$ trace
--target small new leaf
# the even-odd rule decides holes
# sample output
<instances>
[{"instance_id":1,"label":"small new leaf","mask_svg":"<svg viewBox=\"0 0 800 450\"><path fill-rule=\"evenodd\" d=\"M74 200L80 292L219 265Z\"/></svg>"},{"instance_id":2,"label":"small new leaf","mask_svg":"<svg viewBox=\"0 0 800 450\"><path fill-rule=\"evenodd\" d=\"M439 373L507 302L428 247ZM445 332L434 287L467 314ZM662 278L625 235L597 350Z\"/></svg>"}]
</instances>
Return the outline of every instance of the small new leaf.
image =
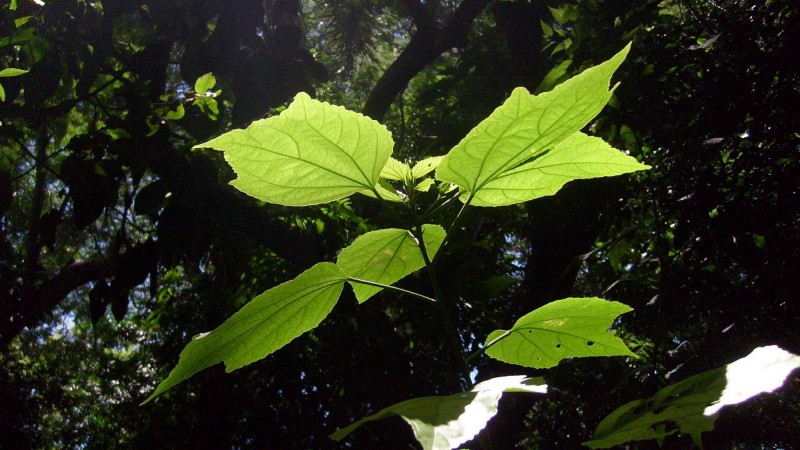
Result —
<instances>
[{"instance_id":1,"label":"small new leaf","mask_svg":"<svg viewBox=\"0 0 800 450\"><path fill-rule=\"evenodd\" d=\"M340 296L346 277L336 265L331 263L319 263L304 272L294 279L272 288L255 298L213 331L196 336L182 351L177 365L144 403L148 402L166 390L204 369L224 361L227 373L261 359L276 351L307 331L316 327L330 312Z\"/></svg>"},{"instance_id":2,"label":"small new leaf","mask_svg":"<svg viewBox=\"0 0 800 450\"><path fill-rule=\"evenodd\" d=\"M415 179L419 179L423 177L433 171L439 166L444 156L436 156L434 157L429 157L417 162L411 170L411 174Z\"/></svg>"},{"instance_id":3,"label":"small new leaf","mask_svg":"<svg viewBox=\"0 0 800 450\"><path fill-rule=\"evenodd\" d=\"M373 415L365 417L331 435L331 440L340 441L366 422L379 420L398 415L409 424L416 438L424 450L450 450L470 440L480 432L497 412L498 403L504 392L547 393L547 386L541 378L527 378L523 376L507 376L488 380L478 384L472 390L447 396L436 396L411 399L388 407Z\"/></svg>"},{"instance_id":4,"label":"small new leaf","mask_svg":"<svg viewBox=\"0 0 800 450\"><path fill-rule=\"evenodd\" d=\"M615 356L635 356L621 340L608 330L615 319L622 314L633 310L626 305L597 298L570 298L552 302L520 318L510 330L496 330L487 337L485 353L491 357L508 363L537 368L548 368L557 365L561 360L572 357Z\"/></svg>"},{"instance_id":5,"label":"small new leaf","mask_svg":"<svg viewBox=\"0 0 800 450\"><path fill-rule=\"evenodd\" d=\"M390 285L424 266L425 262L416 239L408 230L398 229L383 229L364 234L353 241L351 245L342 250L337 260L337 264L342 271L349 276L386 285ZM422 226L424 243L429 256L433 258L444 240L445 232L443 228L437 225L426 224ZM380 291L383 288L354 282L350 282L357 299L361 304Z\"/></svg>"},{"instance_id":6,"label":"small new leaf","mask_svg":"<svg viewBox=\"0 0 800 450\"><path fill-rule=\"evenodd\" d=\"M395 188L384 179L379 179L373 190L363 190L358 192L358 193L372 198L385 200L390 202L399 203L403 202L404 198Z\"/></svg>"},{"instance_id":7,"label":"small new leaf","mask_svg":"<svg viewBox=\"0 0 800 450\"><path fill-rule=\"evenodd\" d=\"M404 181L410 178L411 169L407 164L390 157L387 161L380 174L381 178L398 181Z\"/></svg>"},{"instance_id":8,"label":"small new leaf","mask_svg":"<svg viewBox=\"0 0 800 450\"><path fill-rule=\"evenodd\" d=\"M212 89L216 84L216 79L213 74L214 73L209 72L199 77L196 81L194 87L195 92L200 95L204 95L208 91Z\"/></svg>"},{"instance_id":9,"label":"small new leaf","mask_svg":"<svg viewBox=\"0 0 800 450\"><path fill-rule=\"evenodd\" d=\"M299 93L288 108L278 116L257 121L244 130L235 130L196 147L209 147L225 152L225 158L238 176L231 184L238 189L263 201L289 206L304 206L329 202L365 190L375 193L380 174L392 151L393 143L389 131L381 124L360 114L311 99L306 93Z\"/></svg>"},{"instance_id":10,"label":"small new leaf","mask_svg":"<svg viewBox=\"0 0 800 450\"><path fill-rule=\"evenodd\" d=\"M431 178L425 178L414 186L414 189L421 192L428 192L430 189L434 184L434 180Z\"/></svg>"}]
</instances>

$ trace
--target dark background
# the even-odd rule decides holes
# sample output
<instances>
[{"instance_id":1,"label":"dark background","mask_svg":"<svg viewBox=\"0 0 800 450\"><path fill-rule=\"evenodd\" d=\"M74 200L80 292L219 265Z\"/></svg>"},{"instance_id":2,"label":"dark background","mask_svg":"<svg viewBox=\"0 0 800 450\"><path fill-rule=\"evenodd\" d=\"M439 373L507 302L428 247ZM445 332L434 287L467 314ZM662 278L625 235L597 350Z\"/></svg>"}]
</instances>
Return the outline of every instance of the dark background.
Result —
<instances>
[{"instance_id":1,"label":"dark background","mask_svg":"<svg viewBox=\"0 0 800 450\"><path fill-rule=\"evenodd\" d=\"M392 216L364 198L294 209L257 203L226 184L234 176L218 153L191 151L192 145L271 113L301 90L383 121L395 135L395 157L416 159L445 153L519 85L536 91L551 68L564 64L558 82L604 60L633 40L633 50L614 78L621 82L611 103L588 129L654 168L638 175L571 183L554 196L514 207L471 209L436 269L447 290L458 300L453 316L470 352L491 331L552 300L569 296L600 296L633 306L616 328L640 358L576 359L546 371L521 370L484 358L476 369L479 380L510 372L545 376L552 389L547 396L506 395L479 448L577 448L609 412L628 401L653 395L661 387L744 356L757 346L775 344L799 354L800 279L800 100L798 3L786 1L452 1L142 0L17 2L17 10L2 6L0 65L31 70L23 76L0 78L7 97L0 111L0 448L415 448L409 427L397 419L367 425L339 445L326 438L336 429L393 403L417 396L445 393L454 368L440 346L440 328L426 305L387 293L358 306L348 290L324 324L264 360L226 375L220 365L198 374L144 407L137 406L172 368L189 337L214 328L255 295L326 259L364 231L391 224ZM706 448L797 448L800 437L797 375L779 392L722 411L714 431L703 435ZM216 77L218 115L199 106L206 101L191 90L196 79L209 71ZM400 285L426 292L430 286L411 276ZM667 447L688 448L688 438L675 436L664 441ZM515 282L503 290L500 275Z\"/></svg>"}]
</instances>

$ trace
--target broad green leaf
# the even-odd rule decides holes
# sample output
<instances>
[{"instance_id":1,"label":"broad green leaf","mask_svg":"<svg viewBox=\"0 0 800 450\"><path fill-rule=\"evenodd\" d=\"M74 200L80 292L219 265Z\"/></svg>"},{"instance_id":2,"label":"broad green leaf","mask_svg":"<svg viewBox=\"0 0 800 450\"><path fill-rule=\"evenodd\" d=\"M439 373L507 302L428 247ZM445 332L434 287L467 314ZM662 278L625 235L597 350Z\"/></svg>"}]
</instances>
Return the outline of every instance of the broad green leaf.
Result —
<instances>
[{"instance_id":1,"label":"broad green leaf","mask_svg":"<svg viewBox=\"0 0 800 450\"><path fill-rule=\"evenodd\" d=\"M444 156L436 156L434 157L429 157L417 162L411 170L411 173L414 178L417 179L421 178L433 171L439 166Z\"/></svg>"},{"instance_id":2,"label":"broad green leaf","mask_svg":"<svg viewBox=\"0 0 800 450\"><path fill-rule=\"evenodd\" d=\"M597 298L570 298L552 302L527 314L518 320L510 330L495 330L488 336L485 345L487 355L504 362L537 368L547 368L555 366L563 359L571 357L612 356L635 356L621 340L608 330L617 316L633 310L626 305Z\"/></svg>"},{"instance_id":3,"label":"broad green leaf","mask_svg":"<svg viewBox=\"0 0 800 450\"><path fill-rule=\"evenodd\" d=\"M403 181L410 178L411 169L407 164L390 157L387 161L380 174L381 178L399 181Z\"/></svg>"},{"instance_id":4,"label":"broad green leaf","mask_svg":"<svg viewBox=\"0 0 800 450\"><path fill-rule=\"evenodd\" d=\"M5 98L6 96L4 88L0 84L0 101L5 101Z\"/></svg>"},{"instance_id":5,"label":"broad green leaf","mask_svg":"<svg viewBox=\"0 0 800 450\"><path fill-rule=\"evenodd\" d=\"M374 191L381 172L392 151L393 143L389 131L381 124L360 114L311 99L306 93L299 93L288 108L278 116L257 121L244 130L235 130L195 147L209 147L225 152L225 158L239 177L231 183L238 189L252 196L267 202L290 206L303 206L323 203L342 198L363 190Z\"/></svg>"},{"instance_id":6,"label":"broad green leaf","mask_svg":"<svg viewBox=\"0 0 800 450\"><path fill-rule=\"evenodd\" d=\"M28 73L28 70L21 69L15 68L8 68L0 70L0 77L11 77L23 75L23 74Z\"/></svg>"},{"instance_id":7,"label":"broad green leaf","mask_svg":"<svg viewBox=\"0 0 800 450\"><path fill-rule=\"evenodd\" d=\"M562 142L551 151L543 153L532 161L505 172L488 182L474 196L472 204L476 206L501 206L514 204L554 194L567 182L577 179L585 179L618 175L650 168L622 152L612 147L600 138L593 137L577 132Z\"/></svg>"},{"instance_id":8,"label":"broad green leaf","mask_svg":"<svg viewBox=\"0 0 800 450\"><path fill-rule=\"evenodd\" d=\"M194 86L194 90L196 93L201 95L212 89L216 84L216 79L213 74L214 73L209 72L199 77L196 81Z\"/></svg>"},{"instance_id":9,"label":"broad green leaf","mask_svg":"<svg viewBox=\"0 0 800 450\"><path fill-rule=\"evenodd\" d=\"M340 296L346 277L334 263L319 263L304 272L294 279L268 290L255 298L213 331L196 336L182 351L178 363L145 403L175 385L204 369L220 362L225 362L226 371L230 372L263 358L279 349L307 331L316 327L330 312Z\"/></svg>"},{"instance_id":10,"label":"broad green leaf","mask_svg":"<svg viewBox=\"0 0 800 450\"><path fill-rule=\"evenodd\" d=\"M471 391L445 396L424 397L408 400L388 407L373 415L365 417L331 435L331 439L339 441L367 422L380 420L398 415L411 426L416 438L425 450L450 450L470 440L480 432L497 412L498 404L503 392L547 393L547 386L541 378L527 378L523 376L507 376L488 380L477 385Z\"/></svg>"},{"instance_id":11,"label":"broad green leaf","mask_svg":"<svg viewBox=\"0 0 800 450\"><path fill-rule=\"evenodd\" d=\"M775 346L757 348L749 355L725 366L696 375L661 389L652 398L632 401L622 406L603 419L596 429L593 440L583 444L592 448L608 448L631 441L654 439L661 439L678 432L690 435L697 446L702 448L701 432L713 430L717 414L722 407L740 403L762 393L774 391L783 385L790 373L800 367L800 357Z\"/></svg>"},{"instance_id":12,"label":"broad green leaf","mask_svg":"<svg viewBox=\"0 0 800 450\"><path fill-rule=\"evenodd\" d=\"M351 245L342 250L337 260L337 264L344 273L352 277L389 285L424 267L425 263L417 241L410 231L401 229L383 229L364 234L353 241ZM430 258L434 257L444 239L445 233L444 229L437 225L426 224L422 226L424 243ZM381 290L380 287L351 282L357 300L362 303Z\"/></svg>"},{"instance_id":13,"label":"broad green leaf","mask_svg":"<svg viewBox=\"0 0 800 450\"><path fill-rule=\"evenodd\" d=\"M515 88L508 100L477 126L455 147L442 160L436 172L437 179L458 185L462 189L462 199L479 192L495 179L552 149L589 123L607 103L613 91L609 86L611 76L623 61L630 49L630 44L608 61L589 69L557 86L552 91L533 96L524 88Z\"/></svg>"}]
</instances>

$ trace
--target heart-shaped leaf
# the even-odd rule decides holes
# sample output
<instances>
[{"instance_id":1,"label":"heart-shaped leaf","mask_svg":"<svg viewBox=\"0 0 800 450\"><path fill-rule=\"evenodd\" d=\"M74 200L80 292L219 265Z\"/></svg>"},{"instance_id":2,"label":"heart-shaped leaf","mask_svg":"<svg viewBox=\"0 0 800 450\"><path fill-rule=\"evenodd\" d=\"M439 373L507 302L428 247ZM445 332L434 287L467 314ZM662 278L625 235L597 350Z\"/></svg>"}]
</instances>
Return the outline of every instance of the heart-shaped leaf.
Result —
<instances>
[{"instance_id":1,"label":"heart-shaped leaf","mask_svg":"<svg viewBox=\"0 0 800 450\"><path fill-rule=\"evenodd\" d=\"M358 113L312 99L306 93L299 93L291 105L278 116L254 122L244 130L234 130L196 147L206 147L224 151L226 159L238 176L231 184L243 192L267 202L290 206L303 206L323 203L342 198L363 190L375 192L380 174L392 151L393 143L390 133L383 125Z\"/></svg>"}]
</instances>

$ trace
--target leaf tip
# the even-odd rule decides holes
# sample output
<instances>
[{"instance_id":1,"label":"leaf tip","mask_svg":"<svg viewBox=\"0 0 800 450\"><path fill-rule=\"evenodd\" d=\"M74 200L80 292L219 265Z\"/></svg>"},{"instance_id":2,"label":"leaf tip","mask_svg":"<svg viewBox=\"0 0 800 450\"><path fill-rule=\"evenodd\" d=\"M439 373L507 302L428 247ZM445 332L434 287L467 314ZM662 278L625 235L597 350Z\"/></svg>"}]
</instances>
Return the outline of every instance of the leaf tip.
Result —
<instances>
[{"instance_id":1,"label":"leaf tip","mask_svg":"<svg viewBox=\"0 0 800 450\"><path fill-rule=\"evenodd\" d=\"M140 407L145 405L149 403L161 394L164 390L162 390L159 385L144 401L142 401L139 405Z\"/></svg>"}]
</instances>

